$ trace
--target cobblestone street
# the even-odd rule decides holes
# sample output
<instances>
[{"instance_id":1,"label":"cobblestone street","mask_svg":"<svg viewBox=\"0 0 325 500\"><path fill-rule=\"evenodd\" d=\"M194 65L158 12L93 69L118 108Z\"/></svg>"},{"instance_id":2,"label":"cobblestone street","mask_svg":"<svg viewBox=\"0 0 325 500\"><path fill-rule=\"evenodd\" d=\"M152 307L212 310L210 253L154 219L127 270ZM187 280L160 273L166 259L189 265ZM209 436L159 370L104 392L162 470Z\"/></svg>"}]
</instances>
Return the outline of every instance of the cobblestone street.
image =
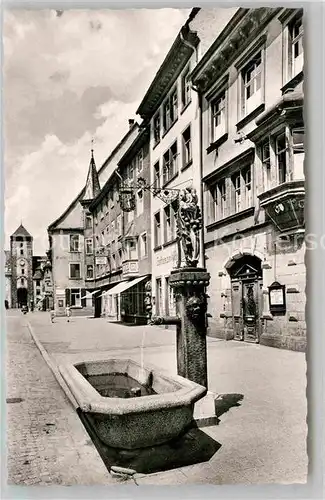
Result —
<instances>
[{"instance_id":1,"label":"cobblestone street","mask_svg":"<svg viewBox=\"0 0 325 500\"><path fill-rule=\"evenodd\" d=\"M111 479L81 423L33 341L26 325L26 318L19 312L11 317L7 317L7 461L9 484L39 485L60 484L66 485L81 484L107 484Z\"/></svg>"},{"instance_id":2,"label":"cobblestone street","mask_svg":"<svg viewBox=\"0 0 325 500\"><path fill-rule=\"evenodd\" d=\"M8 398L22 398L23 402L8 404L8 428L9 478L11 483L36 484L98 484L113 483L118 480L108 474L73 409L33 342L25 324L30 323L33 333L43 345L55 365L80 360L103 359L109 357L127 357L161 366L172 372L176 373L175 331L156 327L129 327L109 323L104 319L73 318L68 324L63 317L51 324L47 313L35 313L24 316L11 310L8 319ZM307 428L304 424L306 417L305 379L306 367L304 354L245 343L219 341L208 337L208 361L209 389L217 394L243 395L242 402L221 415L219 425L201 429L222 445L220 449L208 462L164 472L137 477L138 484L206 484L305 483L307 471L306 436Z\"/></svg>"}]
</instances>

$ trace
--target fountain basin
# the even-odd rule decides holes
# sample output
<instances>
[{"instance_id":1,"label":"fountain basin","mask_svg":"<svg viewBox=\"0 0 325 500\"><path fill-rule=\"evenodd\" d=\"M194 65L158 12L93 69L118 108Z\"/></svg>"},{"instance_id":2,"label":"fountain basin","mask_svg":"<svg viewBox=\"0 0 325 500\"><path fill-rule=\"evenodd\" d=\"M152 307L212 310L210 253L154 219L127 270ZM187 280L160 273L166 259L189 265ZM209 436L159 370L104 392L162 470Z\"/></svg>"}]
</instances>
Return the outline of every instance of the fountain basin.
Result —
<instances>
[{"instance_id":1,"label":"fountain basin","mask_svg":"<svg viewBox=\"0 0 325 500\"><path fill-rule=\"evenodd\" d=\"M86 413L89 420L98 437L107 445L111 447L131 450L165 443L181 435L189 426L193 419L194 403L206 395L206 388L177 375L172 376L162 370L151 365L142 366L134 361L127 359L108 359L110 360L84 362L60 366L59 369L62 376L77 402L81 411ZM118 397L121 390L129 392L125 397ZM131 397L137 393L138 397ZM114 387L114 378L116 382Z\"/></svg>"}]
</instances>

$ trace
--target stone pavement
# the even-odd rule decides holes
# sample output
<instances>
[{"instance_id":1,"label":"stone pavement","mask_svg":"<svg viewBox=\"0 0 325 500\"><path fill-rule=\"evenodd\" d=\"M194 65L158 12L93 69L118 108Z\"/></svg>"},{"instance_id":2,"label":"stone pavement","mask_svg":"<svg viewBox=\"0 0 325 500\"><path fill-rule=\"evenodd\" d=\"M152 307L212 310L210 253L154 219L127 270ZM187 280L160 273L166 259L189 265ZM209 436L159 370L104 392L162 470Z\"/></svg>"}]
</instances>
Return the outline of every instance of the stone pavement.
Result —
<instances>
[{"instance_id":1,"label":"stone pavement","mask_svg":"<svg viewBox=\"0 0 325 500\"><path fill-rule=\"evenodd\" d=\"M219 425L208 427L203 430L222 445L209 462L159 473L136 477L138 484L209 484L304 483L307 477L306 427L306 368L304 353L280 350L258 345L224 341L208 338L208 368L209 390L223 394L232 407L221 415ZM26 316L37 336L55 364L113 357L129 357L134 360L148 362L176 373L175 330L156 327L130 327L109 323L104 319L73 318L68 324L64 318L58 318L53 325L46 313L33 313ZM243 397L242 402L235 404L239 397Z\"/></svg>"},{"instance_id":2,"label":"stone pavement","mask_svg":"<svg viewBox=\"0 0 325 500\"><path fill-rule=\"evenodd\" d=\"M25 485L81 485L103 485L117 482L108 473L89 437L83 426L33 341L26 324L26 316L18 315L7 318L7 456L8 484Z\"/></svg>"}]
</instances>

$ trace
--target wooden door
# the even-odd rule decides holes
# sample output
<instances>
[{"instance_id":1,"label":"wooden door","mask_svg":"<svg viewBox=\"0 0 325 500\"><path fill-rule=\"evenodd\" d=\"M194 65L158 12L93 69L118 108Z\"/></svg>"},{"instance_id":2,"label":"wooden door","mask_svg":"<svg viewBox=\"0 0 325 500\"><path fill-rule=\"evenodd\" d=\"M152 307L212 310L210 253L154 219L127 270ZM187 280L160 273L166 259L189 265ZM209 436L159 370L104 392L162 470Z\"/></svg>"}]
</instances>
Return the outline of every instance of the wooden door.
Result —
<instances>
[{"instance_id":1,"label":"wooden door","mask_svg":"<svg viewBox=\"0 0 325 500\"><path fill-rule=\"evenodd\" d=\"M242 305L242 284L240 280L233 280L231 290L232 310L233 322L234 340L243 340L243 328Z\"/></svg>"},{"instance_id":2,"label":"wooden door","mask_svg":"<svg viewBox=\"0 0 325 500\"><path fill-rule=\"evenodd\" d=\"M256 343L258 339L259 311L259 283L257 279L255 280L243 281L242 289L243 291L242 303L243 321L243 336L244 340L248 342L252 342Z\"/></svg>"}]
</instances>

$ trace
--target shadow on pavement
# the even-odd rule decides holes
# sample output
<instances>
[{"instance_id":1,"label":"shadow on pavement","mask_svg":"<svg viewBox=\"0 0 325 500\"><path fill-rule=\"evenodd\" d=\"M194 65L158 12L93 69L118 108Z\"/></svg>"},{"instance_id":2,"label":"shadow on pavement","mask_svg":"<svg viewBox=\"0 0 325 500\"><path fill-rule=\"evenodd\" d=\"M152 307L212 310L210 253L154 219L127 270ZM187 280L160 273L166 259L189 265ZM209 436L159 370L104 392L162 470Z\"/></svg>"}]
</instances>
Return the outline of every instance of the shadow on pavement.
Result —
<instances>
[{"instance_id":1,"label":"shadow on pavement","mask_svg":"<svg viewBox=\"0 0 325 500\"><path fill-rule=\"evenodd\" d=\"M231 394L222 394L218 396L215 400L215 412L216 416L219 417L230 410L233 407L237 407L241 406L240 402L244 399L244 395L235 393ZM220 423L220 419L218 418L218 425Z\"/></svg>"},{"instance_id":2,"label":"shadow on pavement","mask_svg":"<svg viewBox=\"0 0 325 500\"><path fill-rule=\"evenodd\" d=\"M151 447L134 450L125 450L108 447L97 436L86 413L84 413L78 409L77 412L106 467L110 471L111 467L114 466L132 469L138 473L147 474L174 469L185 466L192 465L208 461L220 449L221 444L197 428L195 424L180 437L167 443Z\"/></svg>"}]
</instances>

